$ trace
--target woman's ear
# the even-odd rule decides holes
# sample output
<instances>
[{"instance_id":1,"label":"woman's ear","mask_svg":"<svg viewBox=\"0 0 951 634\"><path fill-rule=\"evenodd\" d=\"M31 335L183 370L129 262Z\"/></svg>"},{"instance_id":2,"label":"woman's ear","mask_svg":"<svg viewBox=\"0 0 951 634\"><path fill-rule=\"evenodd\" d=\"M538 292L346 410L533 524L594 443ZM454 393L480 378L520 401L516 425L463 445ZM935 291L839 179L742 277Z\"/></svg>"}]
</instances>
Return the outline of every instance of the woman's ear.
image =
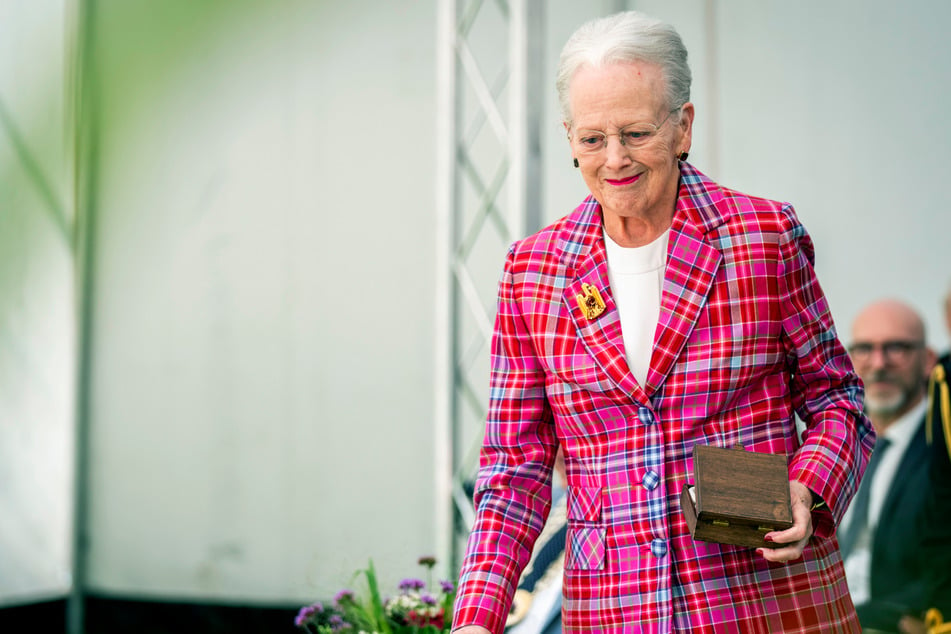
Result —
<instances>
[{"instance_id":1,"label":"woman's ear","mask_svg":"<svg viewBox=\"0 0 951 634\"><path fill-rule=\"evenodd\" d=\"M682 153L686 153L690 151L692 144L692 125L695 113L694 105L690 102L686 102L682 107L681 116L679 126L681 133L681 140L677 146L678 154Z\"/></svg>"}]
</instances>

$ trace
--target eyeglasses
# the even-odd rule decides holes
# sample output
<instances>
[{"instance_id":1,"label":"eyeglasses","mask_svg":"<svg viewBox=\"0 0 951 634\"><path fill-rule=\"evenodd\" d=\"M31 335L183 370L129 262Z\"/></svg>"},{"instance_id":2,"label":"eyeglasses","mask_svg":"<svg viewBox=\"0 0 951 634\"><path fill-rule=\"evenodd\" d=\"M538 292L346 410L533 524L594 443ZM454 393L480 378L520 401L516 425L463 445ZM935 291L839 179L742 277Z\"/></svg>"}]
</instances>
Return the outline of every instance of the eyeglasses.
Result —
<instances>
[{"instance_id":1,"label":"eyeglasses","mask_svg":"<svg viewBox=\"0 0 951 634\"><path fill-rule=\"evenodd\" d=\"M617 136L622 146L634 149L645 146L651 139L670 118L673 113L681 110L682 105L670 110L662 122L656 125L648 123L633 123L619 129L617 133L608 134L602 131L594 130L577 130L572 140L572 133L568 134L569 139L574 141L579 151L588 154L593 154L599 152L607 146L607 138L611 136Z\"/></svg>"},{"instance_id":2,"label":"eyeglasses","mask_svg":"<svg viewBox=\"0 0 951 634\"><path fill-rule=\"evenodd\" d=\"M924 343L920 341L911 341L896 340L883 342L879 344L867 342L857 342L850 345L848 351L854 363L863 363L869 360L876 350L880 350L885 361L891 363L900 363L908 361L914 352L922 348Z\"/></svg>"}]
</instances>

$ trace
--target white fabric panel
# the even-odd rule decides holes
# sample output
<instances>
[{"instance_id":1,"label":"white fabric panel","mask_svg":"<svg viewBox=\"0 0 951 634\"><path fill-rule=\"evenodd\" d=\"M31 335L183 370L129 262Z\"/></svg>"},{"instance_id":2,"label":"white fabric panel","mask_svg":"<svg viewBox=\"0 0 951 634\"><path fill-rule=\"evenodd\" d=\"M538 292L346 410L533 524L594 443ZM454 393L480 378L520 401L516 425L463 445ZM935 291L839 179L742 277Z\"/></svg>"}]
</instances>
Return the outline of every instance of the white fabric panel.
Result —
<instances>
[{"instance_id":1,"label":"white fabric panel","mask_svg":"<svg viewBox=\"0 0 951 634\"><path fill-rule=\"evenodd\" d=\"M92 394L89 516L89 583L91 591L156 598L298 603L331 596L371 557L387 584L418 572L416 559L434 549L432 408L433 160L435 7L428 2L363 3L161 1L109 3L97 18L104 91Z\"/></svg>"},{"instance_id":2,"label":"white fabric panel","mask_svg":"<svg viewBox=\"0 0 951 634\"><path fill-rule=\"evenodd\" d=\"M75 358L74 277L68 224L71 220L65 120L65 12L62 0L17 1L0 1L0 606L64 596L71 588L71 575Z\"/></svg>"}]
</instances>

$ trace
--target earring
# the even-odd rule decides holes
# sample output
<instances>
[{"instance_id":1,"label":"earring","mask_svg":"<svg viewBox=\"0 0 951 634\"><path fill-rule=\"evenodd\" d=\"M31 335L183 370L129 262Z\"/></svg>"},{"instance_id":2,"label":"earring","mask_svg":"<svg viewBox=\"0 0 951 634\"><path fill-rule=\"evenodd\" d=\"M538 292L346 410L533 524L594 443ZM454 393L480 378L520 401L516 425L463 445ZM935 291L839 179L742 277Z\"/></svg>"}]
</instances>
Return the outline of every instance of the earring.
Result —
<instances>
[{"instance_id":1,"label":"earring","mask_svg":"<svg viewBox=\"0 0 951 634\"><path fill-rule=\"evenodd\" d=\"M579 168L580 165L578 159L576 158L573 159L573 164L575 168Z\"/></svg>"},{"instance_id":2,"label":"earring","mask_svg":"<svg viewBox=\"0 0 951 634\"><path fill-rule=\"evenodd\" d=\"M688 157L688 152L684 151L678 157L680 161L686 161Z\"/></svg>"}]
</instances>

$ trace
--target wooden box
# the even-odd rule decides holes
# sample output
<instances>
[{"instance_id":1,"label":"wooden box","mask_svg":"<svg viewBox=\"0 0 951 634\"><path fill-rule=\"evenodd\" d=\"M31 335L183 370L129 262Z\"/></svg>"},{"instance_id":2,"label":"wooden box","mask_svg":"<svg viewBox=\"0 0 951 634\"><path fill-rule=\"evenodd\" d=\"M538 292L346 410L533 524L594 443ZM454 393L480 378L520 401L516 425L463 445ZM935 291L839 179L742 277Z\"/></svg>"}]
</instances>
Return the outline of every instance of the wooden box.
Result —
<instances>
[{"instance_id":1,"label":"wooden box","mask_svg":"<svg viewBox=\"0 0 951 634\"><path fill-rule=\"evenodd\" d=\"M785 456L745 451L741 446L729 449L705 445L695 445L693 450L694 472L694 484L685 483L681 495L681 506L692 536L697 540L757 548L761 547L774 548L781 545L762 540L767 532L786 529L792 526L788 469Z\"/></svg>"}]
</instances>

